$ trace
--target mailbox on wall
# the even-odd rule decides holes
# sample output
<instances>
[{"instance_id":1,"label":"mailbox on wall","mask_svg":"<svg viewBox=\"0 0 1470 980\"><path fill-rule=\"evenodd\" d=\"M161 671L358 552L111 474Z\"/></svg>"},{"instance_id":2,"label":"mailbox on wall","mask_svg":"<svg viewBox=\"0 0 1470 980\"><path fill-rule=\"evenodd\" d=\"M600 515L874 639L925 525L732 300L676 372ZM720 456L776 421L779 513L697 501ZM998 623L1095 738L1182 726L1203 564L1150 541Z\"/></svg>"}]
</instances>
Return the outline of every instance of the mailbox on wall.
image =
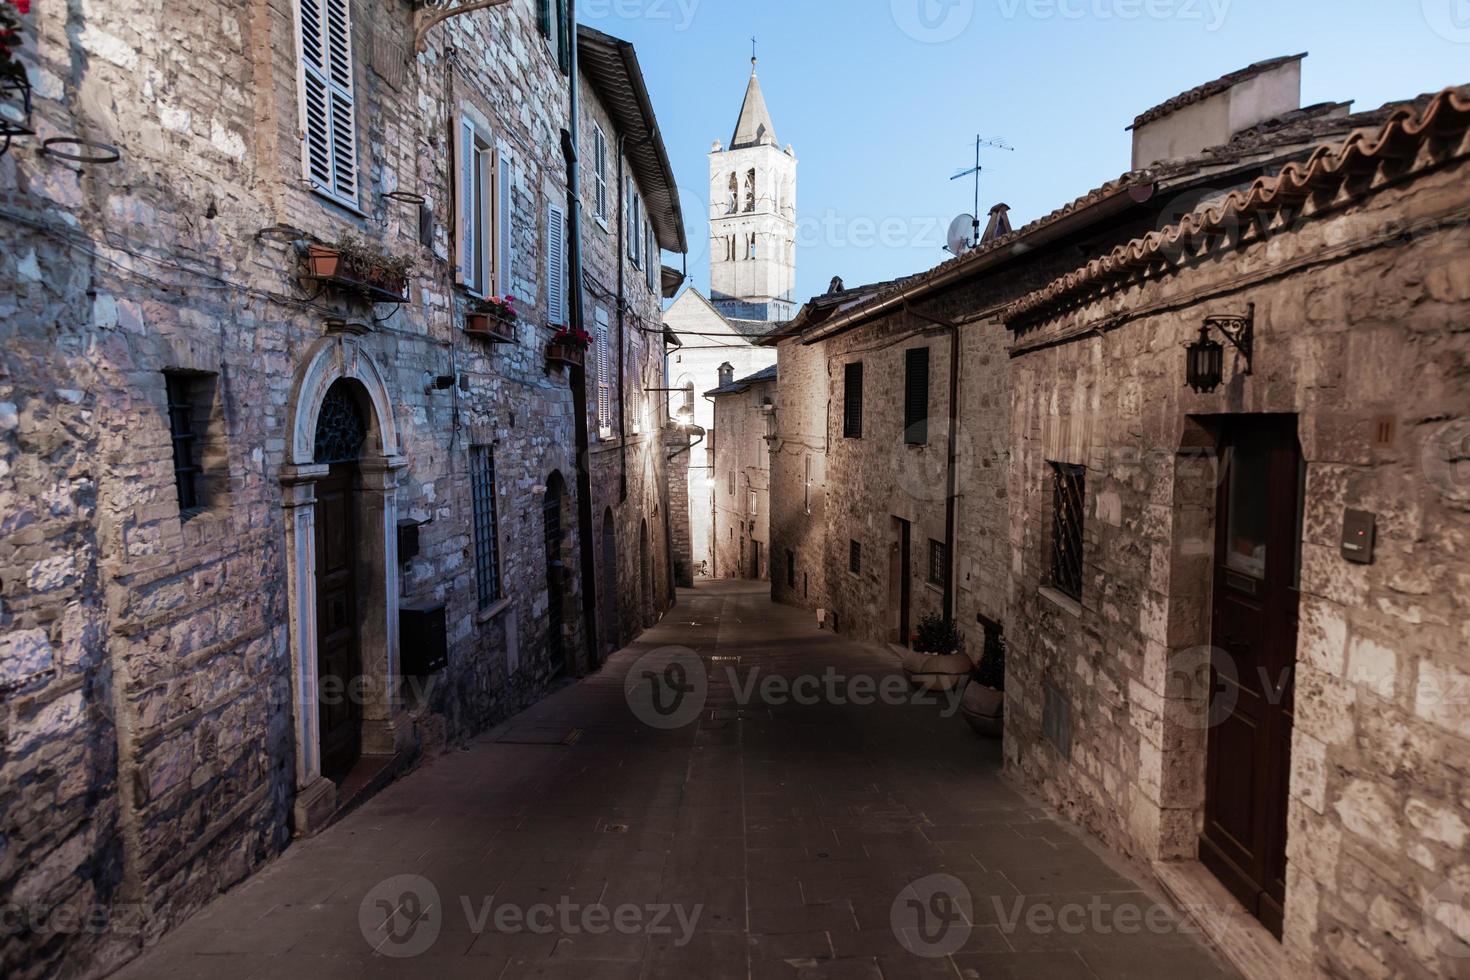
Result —
<instances>
[{"instance_id":1,"label":"mailbox on wall","mask_svg":"<svg viewBox=\"0 0 1470 980\"><path fill-rule=\"evenodd\" d=\"M401 673L405 676L427 676L443 671L448 665L446 618L446 606L442 603L434 603L400 607L400 653Z\"/></svg>"}]
</instances>

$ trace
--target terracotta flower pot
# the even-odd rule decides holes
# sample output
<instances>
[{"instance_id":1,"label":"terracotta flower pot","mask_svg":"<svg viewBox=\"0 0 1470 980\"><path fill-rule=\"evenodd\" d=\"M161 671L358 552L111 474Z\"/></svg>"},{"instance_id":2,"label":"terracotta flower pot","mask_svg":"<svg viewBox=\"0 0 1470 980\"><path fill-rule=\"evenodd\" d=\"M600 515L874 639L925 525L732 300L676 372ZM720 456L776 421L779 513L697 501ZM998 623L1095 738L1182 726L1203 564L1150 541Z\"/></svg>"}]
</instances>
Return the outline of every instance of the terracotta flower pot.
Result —
<instances>
[{"instance_id":1,"label":"terracotta flower pot","mask_svg":"<svg viewBox=\"0 0 1470 980\"><path fill-rule=\"evenodd\" d=\"M568 366L581 366L585 364L585 349L569 344L561 344L553 342L548 345L547 352L547 360L554 364L560 364Z\"/></svg>"},{"instance_id":2,"label":"terracotta flower pot","mask_svg":"<svg viewBox=\"0 0 1470 980\"><path fill-rule=\"evenodd\" d=\"M999 738L1003 737L1004 717L1004 692L972 682L964 692L961 703L961 711L973 731L984 737Z\"/></svg>"},{"instance_id":3,"label":"terracotta flower pot","mask_svg":"<svg viewBox=\"0 0 1470 980\"><path fill-rule=\"evenodd\" d=\"M956 690L966 685L974 666L966 654L955 654L938 656L910 650L902 654L903 668L911 683L923 690L931 692L942 692Z\"/></svg>"},{"instance_id":4,"label":"terracotta flower pot","mask_svg":"<svg viewBox=\"0 0 1470 980\"><path fill-rule=\"evenodd\" d=\"M339 274L341 266L341 253L335 249L315 244L308 245L309 252L308 259L312 277L327 279L334 278Z\"/></svg>"},{"instance_id":5,"label":"terracotta flower pot","mask_svg":"<svg viewBox=\"0 0 1470 980\"><path fill-rule=\"evenodd\" d=\"M488 340L493 343L515 343L514 321L488 313L469 313L466 317L465 334Z\"/></svg>"}]
</instances>

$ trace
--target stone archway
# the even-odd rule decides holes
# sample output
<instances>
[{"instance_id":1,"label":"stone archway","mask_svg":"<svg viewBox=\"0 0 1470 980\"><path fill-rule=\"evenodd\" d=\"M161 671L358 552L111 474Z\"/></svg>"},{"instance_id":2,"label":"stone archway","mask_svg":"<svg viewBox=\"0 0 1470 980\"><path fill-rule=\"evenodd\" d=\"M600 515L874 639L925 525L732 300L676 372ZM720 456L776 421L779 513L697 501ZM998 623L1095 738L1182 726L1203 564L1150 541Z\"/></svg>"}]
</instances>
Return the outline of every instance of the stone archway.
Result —
<instances>
[{"instance_id":1,"label":"stone archway","mask_svg":"<svg viewBox=\"0 0 1470 980\"><path fill-rule=\"evenodd\" d=\"M363 676L352 696L361 697L361 751L365 756L390 757L400 751L406 731L394 721L399 708L397 501L398 472L407 464L400 452L397 429L383 373L354 336L332 335L312 343L295 373L289 405L288 441L281 475L285 520L293 715L296 746L296 798L293 811L297 836L318 831L337 807L337 786L323 775L320 718L317 600L317 483L328 478L332 466L318 461L317 426L324 402L335 384L346 380L361 405L365 432L357 462L357 591L358 643Z\"/></svg>"}]
</instances>

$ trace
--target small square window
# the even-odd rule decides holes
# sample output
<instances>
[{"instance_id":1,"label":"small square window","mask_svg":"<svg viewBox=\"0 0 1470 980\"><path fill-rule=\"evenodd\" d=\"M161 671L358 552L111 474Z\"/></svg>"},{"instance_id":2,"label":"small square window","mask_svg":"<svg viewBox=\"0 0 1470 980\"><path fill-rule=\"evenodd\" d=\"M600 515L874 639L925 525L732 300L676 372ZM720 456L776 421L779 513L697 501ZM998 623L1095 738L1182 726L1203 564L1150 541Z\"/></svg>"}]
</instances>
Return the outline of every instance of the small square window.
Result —
<instances>
[{"instance_id":1,"label":"small square window","mask_svg":"<svg viewBox=\"0 0 1470 980\"><path fill-rule=\"evenodd\" d=\"M861 575L862 563L861 544L855 540L850 541L849 566L849 571L855 575Z\"/></svg>"}]
</instances>

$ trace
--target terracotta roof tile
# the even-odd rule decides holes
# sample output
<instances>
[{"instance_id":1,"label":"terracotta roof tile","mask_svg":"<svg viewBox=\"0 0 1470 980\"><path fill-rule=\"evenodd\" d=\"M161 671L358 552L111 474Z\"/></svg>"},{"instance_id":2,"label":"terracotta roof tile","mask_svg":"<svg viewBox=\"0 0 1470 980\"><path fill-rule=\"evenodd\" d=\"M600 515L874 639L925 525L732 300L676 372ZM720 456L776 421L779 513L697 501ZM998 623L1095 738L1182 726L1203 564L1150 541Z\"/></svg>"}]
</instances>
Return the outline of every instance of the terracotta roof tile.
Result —
<instances>
[{"instance_id":1,"label":"terracotta roof tile","mask_svg":"<svg viewBox=\"0 0 1470 980\"><path fill-rule=\"evenodd\" d=\"M1004 312L1004 319L1013 327L1067 302L1145 270L1170 264L1165 250L1178 255L1178 245L1211 244L1233 227L1246 229L1258 226L1257 217L1300 202L1321 191L1338 188L1349 175L1375 171L1386 162L1415 160L1424 144L1434 141L1450 144L1449 159L1470 155L1470 86L1450 88L1391 110L1385 123L1375 132L1354 132L1342 142L1319 145L1304 163L1289 163L1275 176L1258 178L1246 191L1233 191L1217 203L1200 208L1174 224L1116 248L1112 252L1016 301Z\"/></svg>"}]
</instances>

